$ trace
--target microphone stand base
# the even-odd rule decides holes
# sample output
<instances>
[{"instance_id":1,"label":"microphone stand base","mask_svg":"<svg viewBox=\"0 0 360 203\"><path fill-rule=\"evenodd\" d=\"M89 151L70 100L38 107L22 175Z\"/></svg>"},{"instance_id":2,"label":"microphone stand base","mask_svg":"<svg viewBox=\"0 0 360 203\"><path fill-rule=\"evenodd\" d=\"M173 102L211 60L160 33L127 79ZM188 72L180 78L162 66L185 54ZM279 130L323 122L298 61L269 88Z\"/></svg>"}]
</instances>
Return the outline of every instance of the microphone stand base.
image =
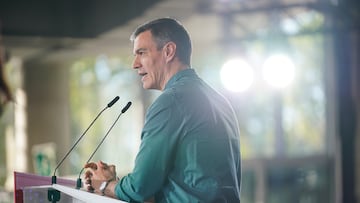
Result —
<instances>
[{"instance_id":1,"label":"microphone stand base","mask_svg":"<svg viewBox=\"0 0 360 203\"><path fill-rule=\"evenodd\" d=\"M82 182L81 178L78 178L76 184L76 189L80 189L82 186Z\"/></svg>"},{"instance_id":2,"label":"microphone stand base","mask_svg":"<svg viewBox=\"0 0 360 203\"><path fill-rule=\"evenodd\" d=\"M50 201L52 203L57 203L55 202L60 201L60 191L53 189L48 189L48 201Z\"/></svg>"}]
</instances>

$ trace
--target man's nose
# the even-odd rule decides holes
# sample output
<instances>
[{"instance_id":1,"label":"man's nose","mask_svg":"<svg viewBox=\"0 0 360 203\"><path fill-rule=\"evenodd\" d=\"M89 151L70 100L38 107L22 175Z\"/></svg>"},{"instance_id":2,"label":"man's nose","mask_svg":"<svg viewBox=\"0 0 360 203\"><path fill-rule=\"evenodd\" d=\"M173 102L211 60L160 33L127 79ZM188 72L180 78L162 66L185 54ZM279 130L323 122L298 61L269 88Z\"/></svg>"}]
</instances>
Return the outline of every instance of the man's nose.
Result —
<instances>
[{"instance_id":1,"label":"man's nose","mask_svg":"<svg viewBox=\"0 0 360 203\"><path fill-rule=\"evenodd\" d=\"M141 65L137 56L135 56L135 57L132 64L132 68L134 69L138 69Z\"/></svg>"}]
</instances>

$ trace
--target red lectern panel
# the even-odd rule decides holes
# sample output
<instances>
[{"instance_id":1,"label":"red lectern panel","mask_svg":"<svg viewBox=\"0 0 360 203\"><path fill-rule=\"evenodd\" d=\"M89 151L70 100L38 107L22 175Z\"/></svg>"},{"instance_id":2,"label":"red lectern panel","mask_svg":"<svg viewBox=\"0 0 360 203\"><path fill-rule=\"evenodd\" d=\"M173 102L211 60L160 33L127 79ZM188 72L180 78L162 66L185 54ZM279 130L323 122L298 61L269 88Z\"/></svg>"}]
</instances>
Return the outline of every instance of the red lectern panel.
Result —
<instances>
[{"instance_id":1,"label":"red lectern panel","mask_svg":"<svg viewBox=\"0 0 360 203\"><path fill-rule=\"evenodd\" d=\"M47 176L41 176L33 174L17 172L14 172L14 197L15 203L23 203L23 187L36 186L51 185L51 177ZM76 185L76 181L67 179L57 178L57 183L65 186L74 187L74 189Z\"/></svg>"}]
</instances>

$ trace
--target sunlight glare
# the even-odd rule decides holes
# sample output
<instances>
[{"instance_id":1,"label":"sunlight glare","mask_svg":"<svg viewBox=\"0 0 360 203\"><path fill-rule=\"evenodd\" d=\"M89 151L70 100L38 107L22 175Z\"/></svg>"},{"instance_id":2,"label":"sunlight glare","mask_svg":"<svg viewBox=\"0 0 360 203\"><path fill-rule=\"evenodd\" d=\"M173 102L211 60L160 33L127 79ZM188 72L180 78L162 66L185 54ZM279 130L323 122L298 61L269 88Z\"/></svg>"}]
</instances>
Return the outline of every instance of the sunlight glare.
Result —
<instances>
[{"instance_id":1,"label":"sunlight glare","mask_svg":"<svg viewBox=\"0 0 360 203\"><path fill-rule=\"evenodd\" d=\"M268 84L276 88L284 88L289 85L292 81L294 77L295 66L290 58L284 55L283 55L277 54L279 55L273 55L268 58L265 62L263 66L263 75L264 79L268 82Z\"/></svg>"},{"instance_id":2,"label":"sunlight glare","mask_svg":"<svg viewBox=\"0 0 360 203\"><path fill-rule=\"evenodd\" d=\"M221 80L225 88L233 92L242 92L246 90L250 87L252 83L254 78L254 74L253 70L249 65L248 63L241 59L232 59L234 60L230 60L224 64L221 70L220 74Z\"/></svg>"}]
</instances>

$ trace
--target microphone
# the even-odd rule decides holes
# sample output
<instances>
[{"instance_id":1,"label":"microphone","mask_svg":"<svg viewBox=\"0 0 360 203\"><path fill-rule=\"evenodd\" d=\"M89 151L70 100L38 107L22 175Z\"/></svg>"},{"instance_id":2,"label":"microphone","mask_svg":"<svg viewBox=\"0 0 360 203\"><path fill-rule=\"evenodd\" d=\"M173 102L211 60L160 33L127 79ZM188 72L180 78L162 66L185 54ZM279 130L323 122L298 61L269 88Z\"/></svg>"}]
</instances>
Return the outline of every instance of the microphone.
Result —
<instances>
[{"instance_id":1,"label":"microphone","mask_svg":"<svg viewBox=\"0 0 360 203\"><path fill-rule=\"evenodd\" d=\"M117 96L109 103L108 103L106 107L100 111L93 121L92 121L88 127L78 139L70 149L67 153L58 164L55 169L52 178L52 184L56 184L57 180L56 173L57 169L60 167L63 162L73 150L75 147L84 136L89 129L98 118L106 109L111 107L112 106L119 100L119 96ZM58 201L60 201L60 193L58 190L49 188L51 189L48 189L48 201L55 203Z\"/></svg>"},{"instance_id":2,"label":"microphone","mask_svg":"<svg viewBox=\"0 0 360 203\"><path fill-rule=\"evenodd\" d=\"M125 107L121 110L121 114L120 115L124 113L128 110L132 103L130 102L128 102Z\"/></svg>"},{"instance_id":3,"label":"microphone","mask_svg":"<svg viewBox=\"0 0 360 203\"><path fill-rule=\"evenodd\" d=\"M103 112L107 109L114 105L119 99L119 96L117 96L109 103L108 103L106 107L100 111L93 121L92 121L88 127L83 133L77 140L67 153L58 164L55 169L52 178L52 184L56 184L56 175L55 175L57 170L61 165L63 162L73 150L75 147L84 136L87 132L89 129Z\"/></svg>"},{"instance_id":4,"label":"microphone","mask_svg":"<svg viewBox=\"0 0 360 203\"><path fill-rule=\"evenodd\" d=\"M96 148L87 161L86 164L90 162L94 155L102 144L108 135L119 119L121 115L127 111L132 104L132 102L128 102L125 107L121 110L121 112L111 126L108 130L107 132L100 142L97 146ZM80 189L82 185L81 175L85 168L83 167L80 172L78 177L76 185L76 189Z\"/></svg>"}]
</instances>

